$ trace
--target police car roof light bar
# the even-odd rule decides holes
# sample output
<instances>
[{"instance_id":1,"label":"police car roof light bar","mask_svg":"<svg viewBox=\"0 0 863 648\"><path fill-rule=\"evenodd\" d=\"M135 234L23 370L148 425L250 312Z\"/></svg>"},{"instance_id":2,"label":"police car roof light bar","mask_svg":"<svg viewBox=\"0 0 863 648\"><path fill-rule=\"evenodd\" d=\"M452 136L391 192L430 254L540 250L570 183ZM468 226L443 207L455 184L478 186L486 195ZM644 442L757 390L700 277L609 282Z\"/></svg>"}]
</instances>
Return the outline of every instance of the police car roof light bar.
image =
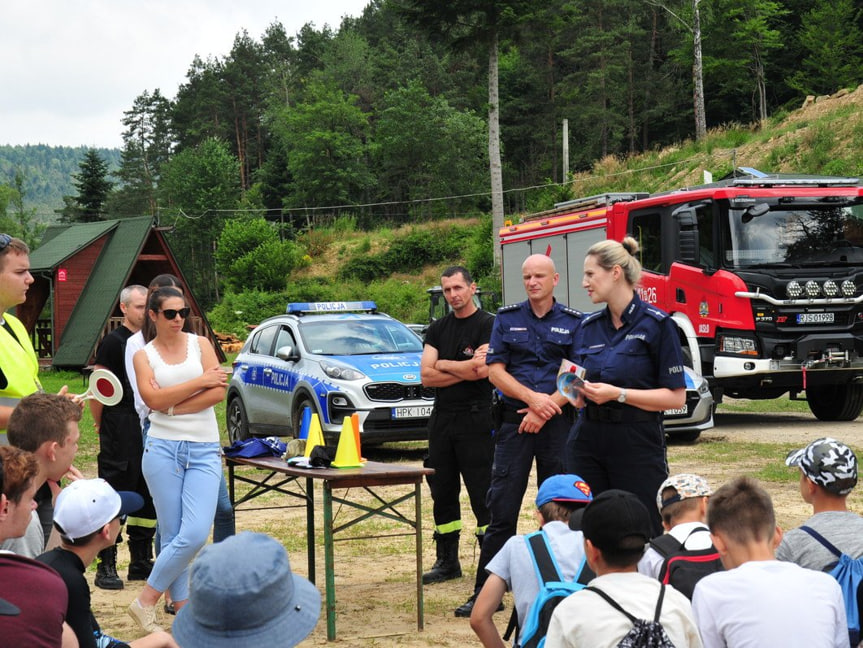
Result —
<instances>
[{"instance_id":1,"label":"police car roof light bar","mask_svg":"<svg viewBox=\"0 0 863 648\"><path fill-rule=\"evenodd\" d=\"M344 301L340 302L310 302L288 303L286 313L296 315L348 312L354 312L377 313L377 307L374 301Z\"/></svg>"}]
</instances>

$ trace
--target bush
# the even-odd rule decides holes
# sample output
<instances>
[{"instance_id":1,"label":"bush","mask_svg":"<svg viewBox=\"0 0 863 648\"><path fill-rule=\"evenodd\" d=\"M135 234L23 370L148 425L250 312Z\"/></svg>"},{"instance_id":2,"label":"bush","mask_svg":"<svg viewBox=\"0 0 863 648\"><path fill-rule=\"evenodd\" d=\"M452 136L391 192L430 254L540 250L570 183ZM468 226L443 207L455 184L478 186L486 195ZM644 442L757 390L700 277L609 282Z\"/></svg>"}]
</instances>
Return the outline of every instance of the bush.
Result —
<instances>
[{"instance_id":1,"label":"bush","mask_svg":"<svg viewBox=\"0 0 863 648\"><path fill-rule=\"evenodd\" d=\"M256 290L247 290L240 293L229 292L224 295L221 302L214 307L207 315L210 325L216 332L233 334L241 339L246 339L249 332L248 325L256 325L266 318L285 312L288 300L284 292L271 292Z\"/></svg>"}]
</instances>

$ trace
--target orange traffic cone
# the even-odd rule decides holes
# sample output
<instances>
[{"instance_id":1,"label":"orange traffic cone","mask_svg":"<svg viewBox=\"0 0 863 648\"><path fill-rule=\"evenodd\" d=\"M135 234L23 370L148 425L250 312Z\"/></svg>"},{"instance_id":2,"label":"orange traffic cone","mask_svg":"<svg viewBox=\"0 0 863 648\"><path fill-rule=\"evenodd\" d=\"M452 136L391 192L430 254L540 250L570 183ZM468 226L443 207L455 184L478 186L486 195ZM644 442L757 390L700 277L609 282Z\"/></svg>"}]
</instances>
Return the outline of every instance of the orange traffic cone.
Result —
<instances>
[{"instance_id":1,"label":"orange traffic cone","mask_svg":"<svg viewBox=\"0 0 863 648\"><path fill-rule=\"evenodd\" d=\"M354 468L361 467L361 463L354 433L353 425L349 417L344 417L335 459L331 465L335 468Z\"/></svg>"},{"instance_id":2,"label":"orange traffic cone","mask_svg":"<svg viewBox=\"0 0 863 648\"><path fill-rule=\"evenodd\" d=\"M361 447L361 439L360 430L359 413L355 412L351 415L351 421L354 432L355 440L357 451L359 457L361 462L365 462L367 460L362 456Z\"/></svg>"},{"instance_id":3,"label":"orange traffic cone","mask_svg":"<svg viewBox=\"0 0 863 648\"><path fill-rule=\"evenodd\" d=\"M306 439L304 455L306 458L310 457L313 448L317 446L325 446L325 443L321 429L319 417L317 413L313 412L310 419L308 434Z\"/></svg>"}]
</instances>

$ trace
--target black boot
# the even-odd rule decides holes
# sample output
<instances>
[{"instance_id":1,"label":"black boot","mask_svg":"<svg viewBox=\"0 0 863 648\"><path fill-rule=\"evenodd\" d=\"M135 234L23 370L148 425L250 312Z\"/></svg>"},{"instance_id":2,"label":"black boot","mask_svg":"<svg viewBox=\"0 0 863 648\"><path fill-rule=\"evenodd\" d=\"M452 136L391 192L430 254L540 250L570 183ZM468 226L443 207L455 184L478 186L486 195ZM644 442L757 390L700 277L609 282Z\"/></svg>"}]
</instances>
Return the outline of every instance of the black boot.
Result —
<instances>
[{"instance_id":1,"label":"black boot","mask_svg":"<svg viewBox=\"0 0 863 648\"><path fill-rule=\"evenodd\" d=\"M454 614L457 617L464 618L468 618L470 617L479 592L475 591L464 604L455 609ZM505 604L501 601L495 611L498 612L505 610Z\"/></svg>"},{"instance_id":2,"label":"black boot","mask_svg":"<svg viewBox=\"0 0 863 648\"><path fill-rule=\"evenodd\" d=\"M459 531L442 534L435 532L434 537L436 544L436 561L430 571L424 574L422 578L423 584L432 584L462 577L462 573L458 556L459 542Z\"/></svg>"},{"instance_id":3,"label":"black boot","mask_svg":"<svg viewBox=\"0 0 863 648\"><path fill-rule=\"evenodd\" d=\"M98 556L99 558L96 575L94 582L97 587L108 590L120 590L124 588L123 582L118 575L116 568L116 559L117 553L116 544L99 552Z\"/></svg>"},{"instance_id":4,"label":"black boot","mask_svg":"<svg viewBox=\"0 0 863 648\"><path fill-rule=\"evenodd\" d=\"M133 581L140 581L147 580L153 568L152 551L152 542L148 540L134 540L130 538L128 542L130 554L130 561L128 573L128 580Z\"/></svg>"}]
</instances>

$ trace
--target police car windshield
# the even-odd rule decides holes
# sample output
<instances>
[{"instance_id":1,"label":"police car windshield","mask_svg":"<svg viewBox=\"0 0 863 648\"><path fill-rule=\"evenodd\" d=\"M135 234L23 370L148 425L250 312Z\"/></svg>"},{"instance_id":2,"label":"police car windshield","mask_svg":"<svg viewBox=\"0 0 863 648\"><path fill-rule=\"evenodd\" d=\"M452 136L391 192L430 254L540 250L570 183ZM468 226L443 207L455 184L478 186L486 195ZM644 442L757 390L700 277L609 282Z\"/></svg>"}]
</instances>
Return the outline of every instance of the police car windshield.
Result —
<instances>
[{"instance_id":1,"label":"police car windshield","mask_svg":"<svg viewBox=\"0 0 863 648\"><path fill-rule=\"evenodd\" d=\"M300 333L304 343L309 352L320 355L343 356L388 353L422 352L422 342L405 326L399 322L387 319L358 320L305 321L300 328Z\"/></svg>"}]
</instances>

